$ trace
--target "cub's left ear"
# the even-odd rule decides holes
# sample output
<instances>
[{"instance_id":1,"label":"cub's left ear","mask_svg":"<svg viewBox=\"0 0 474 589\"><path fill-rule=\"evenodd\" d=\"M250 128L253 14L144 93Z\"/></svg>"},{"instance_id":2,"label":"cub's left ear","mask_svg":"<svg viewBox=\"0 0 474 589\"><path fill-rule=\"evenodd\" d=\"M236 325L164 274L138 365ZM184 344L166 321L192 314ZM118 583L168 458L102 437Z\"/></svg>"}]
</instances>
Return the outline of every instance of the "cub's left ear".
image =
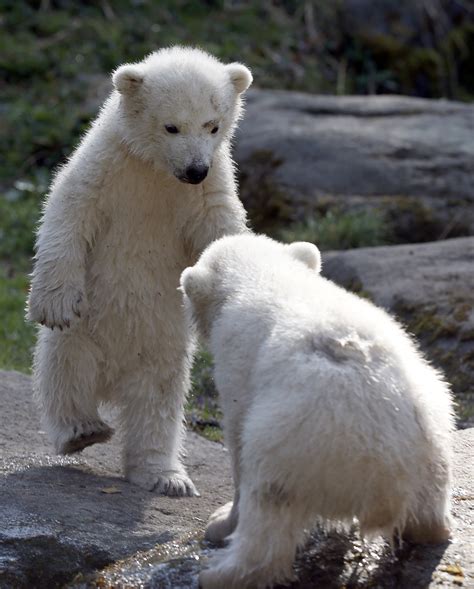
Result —
<instances>
[{"instance_id":1,"label":"cub's left ear","mask_svg":"<svg viewBox=\"0 0 474 589\"><path fill-rule=\"evenodd\" d=\"M235 62L227 65L226 67L231 81L237 93L240 94L246 91L251 84L253 80L252 74L249 69L245 66L239 63Z\"/></svg>"},{"instance_id":2,"label":"cub's left ear","mask_svg":"<svg viewBox=\"0 0 474 589\"><path fill-rule=\"evenodd\" d=\"M307 242L295 242L287 246L288 251L292 257L304 263L308 268L317 272L318 274L321 270L321 255L319 249L314 244Z\"/></svg>"},{"instance_id":3,"label":"cub's left ear","mask_svg":"<svg viewBox=\"0 0 474 589\"><path fill-rule=\"evenodd\" d=\"M189 298L192 300L197 298L198 299L205 295L206 291L206 287L209 281L207 273L204 269L194 266L185 269L181 274L179 290Z\"/></svg>"},{"instance_id":4,"label":"cub's left ear","mask_svg":"<svg viewBox=\"0 0 474 589\"><path fill-rule=\"evenodd\" d=\"M143 73L140 71L139 66L131 64L126 64L119 67L113 74L112 78L114 86L121 94L132 94L138 90L142 85L144 77Z\"/></svg>"}]
</instances>

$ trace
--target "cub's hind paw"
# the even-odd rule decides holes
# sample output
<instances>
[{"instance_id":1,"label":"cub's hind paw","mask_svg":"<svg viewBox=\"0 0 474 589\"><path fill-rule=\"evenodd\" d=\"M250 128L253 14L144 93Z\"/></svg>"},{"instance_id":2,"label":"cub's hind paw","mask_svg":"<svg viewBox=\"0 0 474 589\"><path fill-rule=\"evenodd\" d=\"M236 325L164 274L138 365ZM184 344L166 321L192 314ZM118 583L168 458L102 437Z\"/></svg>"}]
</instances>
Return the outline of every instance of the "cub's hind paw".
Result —
<instances>
[{"instance_id":1,"label":"cub's hind paw","mask_svg":"<svg viewBox=\"0 0 474 589\"><path fill-rule=\"evenodd\" d=\"M88 420L69 426L69 435L62 435L60 440L56 444L58 454L71 454L79 452L87 447L97 443L105 443L112 437L114 430L101 420Z\"/></svg>"}]
</instances>

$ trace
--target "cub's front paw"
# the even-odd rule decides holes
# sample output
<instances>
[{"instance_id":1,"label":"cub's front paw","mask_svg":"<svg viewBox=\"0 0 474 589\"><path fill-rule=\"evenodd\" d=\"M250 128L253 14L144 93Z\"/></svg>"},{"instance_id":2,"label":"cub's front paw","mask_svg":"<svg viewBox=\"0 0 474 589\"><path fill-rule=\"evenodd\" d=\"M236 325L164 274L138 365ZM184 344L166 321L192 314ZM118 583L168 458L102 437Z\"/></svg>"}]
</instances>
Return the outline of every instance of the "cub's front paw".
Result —
<instances>
[{"instance_id":1,"label":"cub's front paw","mask_svg":"<svg viewBox=\"0 0 474 589\"><path fill-rule=\"evenodd\" d=\"M210 516L205 533L205 539L214 544L219 544L223 542L225 538L233 532L236 524L237 523L232 516L233 502L229 502L218 509Z\"/></svg>"},{"instance_id":2,"label":"cub's front paw","mask_svg":"<svg viewBox=\"0 0 474 589\"><path fill-rule=\"evenodd\" d=\"M184 473L172 470L166 471L161 471L159 474L150 472L145 472L141 470L133 470L129 472L127 477L129 481L150 491L154 491L161 494L174 497L199 496L199 494L190 478Z\"/></svg>"},{"instance_id":3,"label":"cub's front paw","mask_svg":"<svg viewBox=\"0 0 474 589\"><path fill-rule=\"evenodd\" d=\"M37 287L33 286L28 301L28 319L39 323L53 329L57 327L62 330L65 327L69 327L82 318L87 310L87 304L85 295L83 289L79 287L62 285L54 289L47 289L41 290Z\"/></svg>"}]
</instances>

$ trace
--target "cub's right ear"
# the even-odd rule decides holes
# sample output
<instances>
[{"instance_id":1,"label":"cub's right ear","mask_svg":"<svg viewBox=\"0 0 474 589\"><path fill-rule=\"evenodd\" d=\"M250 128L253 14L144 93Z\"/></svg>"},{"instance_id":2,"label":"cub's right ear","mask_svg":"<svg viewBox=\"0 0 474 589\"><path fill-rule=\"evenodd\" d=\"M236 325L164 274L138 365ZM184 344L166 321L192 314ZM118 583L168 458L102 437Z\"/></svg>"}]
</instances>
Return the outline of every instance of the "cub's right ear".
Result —
<instances>
[{"instance_id":1,"label":"cub's right ear","mask_svg":"<svg viewBox=\"0 0 474 589\"><path fill-rule=\"evenodd\" d=\"M248 68L242 64L235 62L229 64L225 66L229 75L231 82L235 89L238 95L245 92L251 84L253 80L252 74Z\"/></svg>"},{"instance_id":2,"label":"cub's right ear","mask_svg":"<svg viewBox=\"0 0 474 589\"><path fill-rule=\"evenodd\" d=\"M180 280L180 290L191 300L202 297L206 292L209 281L208 278L208 273L203 269L196 266L186 268L182 273Z\"/></svg>"},{"instance_id":3,"label":"cub's right ear","mask_svg":"<svg viewBox=\"0 0 474 589\"><path fill-rule=\"evenodd\" d=\"M129 95L135 93L141 86L144 79L144 75L140 70L139 66L131 64L126 64L119 67L113 74L112 78L114 86L121 94L127 94Z\"/></svg>"},{"instance_id":4,"label":"cub's right ear","mask_svg":"<svg viewBox=\"0 0 474 589\"><path fill-rule=\"evenodd\" d=\"M304 263L309 269L314 270L318 273L321 271L321 255L319 250L316 245L308 242L295 242L287 246L287 247L291 256L296 259Z\"/></svg>"}]
</instances>

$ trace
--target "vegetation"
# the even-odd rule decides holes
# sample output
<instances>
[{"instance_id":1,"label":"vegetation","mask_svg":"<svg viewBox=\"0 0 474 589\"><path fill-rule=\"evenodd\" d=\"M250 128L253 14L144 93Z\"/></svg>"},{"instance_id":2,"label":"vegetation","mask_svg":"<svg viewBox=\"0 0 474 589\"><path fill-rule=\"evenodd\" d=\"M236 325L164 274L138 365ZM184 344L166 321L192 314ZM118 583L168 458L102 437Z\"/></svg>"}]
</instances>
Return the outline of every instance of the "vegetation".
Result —
<instances>
[{"instance_id":1,"label":"vegetation","mask_svg":"<svg viewBox=\"0 0 474 589\"><path fill-rule=\"evenodd\" d=\"M0 266L0 307L2 311L2 320L0 324L0 367L4 369L12 369L23 371L29 371L31 363L31 351L34 339L34 328L24 321L24 303L28 285L28 277L24 274L19 272L10 277L7 270Z\"/></svg>"},{"instance_id":2,"label":"vegetation","mask_svg":"<svg viewBox=\"0 0 474 589\"><path fill-rule=\"evenodd\" d=\"M278 236L284 242L306 241L314 243L322 250L333 249L348 249L381 245L389 242L389 229L382 215L374 211L357 211L340 213L330 210L323 216L313 217L301 223L297 223L281 230Z\"/></svg>"},{"instance_id":3,"label":"vegetation","mask_svg":"<svg viewBox=\"0 0 474 589\"><path fill-rule=\"evenodd\" d=\"M221 414L218 403L218 397L213 378L213 364L211 355L206 350L201 348L198 352L195 358L192 375L192 389L188 401L186 412L187 424L195 430L201 433L213 441L222 441L222 431L219 425Z\"/></svg>"}]
</instances>

